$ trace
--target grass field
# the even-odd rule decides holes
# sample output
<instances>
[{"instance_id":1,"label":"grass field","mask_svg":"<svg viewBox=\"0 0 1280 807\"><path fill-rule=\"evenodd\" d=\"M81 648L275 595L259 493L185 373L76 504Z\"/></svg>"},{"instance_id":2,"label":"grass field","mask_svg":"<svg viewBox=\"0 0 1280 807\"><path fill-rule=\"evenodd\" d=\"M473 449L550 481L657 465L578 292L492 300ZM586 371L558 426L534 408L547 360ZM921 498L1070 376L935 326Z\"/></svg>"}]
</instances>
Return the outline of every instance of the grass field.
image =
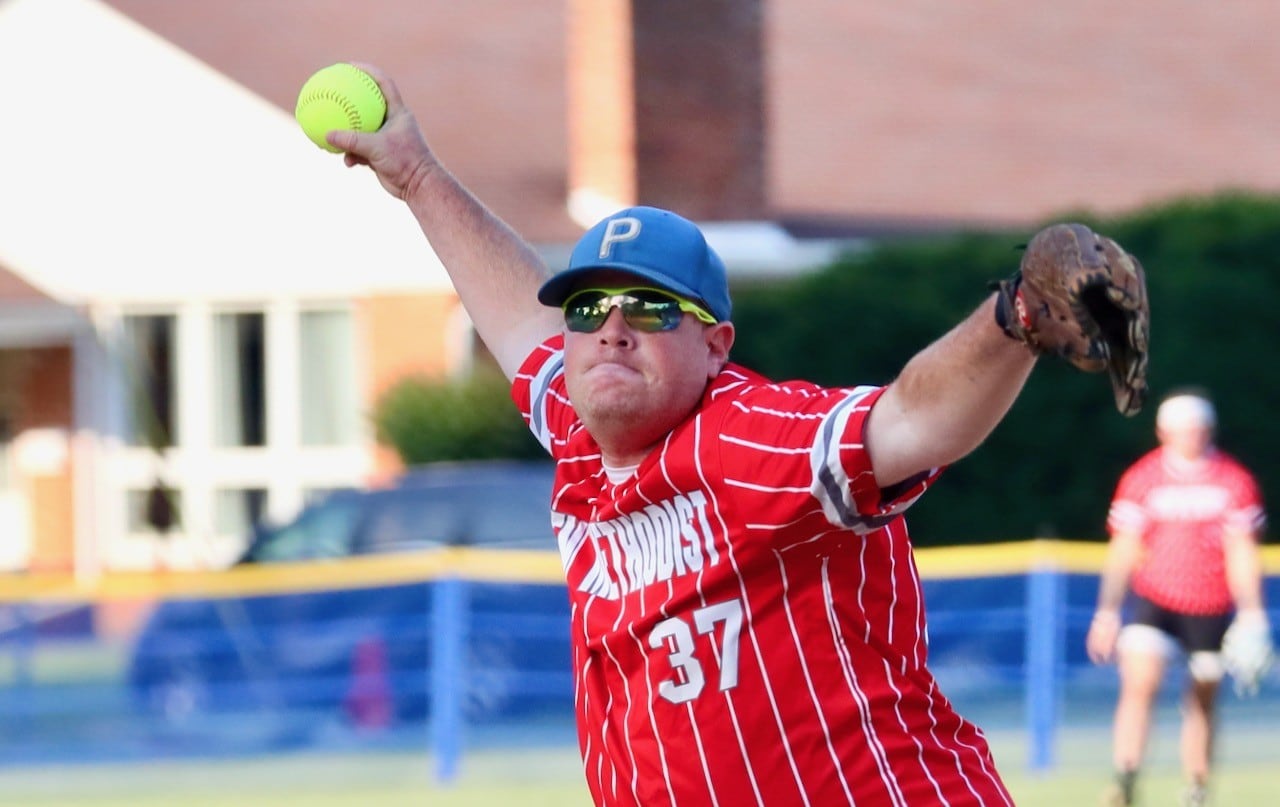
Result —
<instances>
[{"instance_id":1,"label":"grass field","mask_svg":"<svg viewBox=\"0 0 1280 807\"><path fill-rule=\"evenodd\" d=\"M306 756L252 760L6 769L0 771L0 805L22 807L256 807L333 807L342 806L412 807L590 807L573 748L487 752L469 757L464 774L455 786L442 789L431 782L430 760L424 755L398 754L342 756ZM1107 780L1105 769L1092 770L1073 765L1051 776L1034 777L1006 764L1004 776L1017 804L1026 807L1085 807L1096 804ZM1280 775L1274 762L1258 761L1225 765L1217 778L1213 804L1264 806L1280 803ZM1174 805L1182 786L1175 765L1166 760L1154 763L1140 786L1143 805Z\"/></svg>"},{"instance_id":2,"label":"grass field","mask_svg":"<svg viewBox=\"0 0 1280 807\"><path fill-rule=\"evenodd\" d=\"M376 807L590 807L568 719L519 734L510 726L471 726L468 733L478 749L464 757L459 782L445 789L436 784L425 740L421 751L316 753L199 761L150 760L144 763L24 765L11 762L0 766L0 807L347 807L369 805ZM1027 773L1028 740L1022 728L1022 702L1018 692L965 694L957 700L962 712L986 729L996 760L1016 803L1022 807L1089 807L1096 804L1109 778L1109 720L1114 694L1095 687L1072 692L1064 700L1055 749L1057 764L1051 774L1039 776ZM1280 698L1270 689L1263 698L1248 702L1224 695L1220 760L1211 803L1220 806L1270 807L1280 804ZM1143 805L1175 805L1182 786L1176 759L1177 703L1169 696L1158 711L1150 758L1138 791ZM60 680L102 674L79 657L53 656ZM10 750L31 749L34 738L14 721L8 722ZM101 743L128 747L126 725L112 723L100 736ZM83 730L83 714L74 719ZM101 667L101 658L86 658Z\"/></svg>"}]
</instances>

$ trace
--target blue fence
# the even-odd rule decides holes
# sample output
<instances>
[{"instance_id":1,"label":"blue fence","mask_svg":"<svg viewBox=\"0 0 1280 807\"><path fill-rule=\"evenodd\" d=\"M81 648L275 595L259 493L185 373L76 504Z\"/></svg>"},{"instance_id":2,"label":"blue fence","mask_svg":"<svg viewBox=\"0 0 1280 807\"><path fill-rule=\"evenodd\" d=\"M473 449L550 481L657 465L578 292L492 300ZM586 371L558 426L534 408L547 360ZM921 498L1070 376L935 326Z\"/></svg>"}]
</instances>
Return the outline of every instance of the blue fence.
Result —
<instances>
[{"instance_id":1,"label":"blue fence","mask_svg":"<svg viewBox=\"0 0 1280 807\"><path fill-rule=\"evenodd\" d=\"M298 749L431 749L438 781L453 780L468 748L500 743L572 743L573 737L567 594L562 584L521 581L518 569L506 579L456 573L406 574L384 581L343 573L341 564L328 564L324 577L280 587L260 579L250 585L187 587L169 580L169 596L143 600L146 616L126 631L108 629L106 615L132 601L118 591L82 598L61 595L13 596L0 603L0 713L8 730L0 733L0 764L270 753ZM1016 724L1025 735L1027 766L1042 771L1054 766L1065 701L1108 709L1114 693L1114 669L1092 667L1084 656L1084 638L1096 596L1096 573L1039 566L987 575L926 576L931 665L948 697L975 720ZM1269 580L1269 602L1280 602L1280 580Z\"/></svg>"}]
</instances>

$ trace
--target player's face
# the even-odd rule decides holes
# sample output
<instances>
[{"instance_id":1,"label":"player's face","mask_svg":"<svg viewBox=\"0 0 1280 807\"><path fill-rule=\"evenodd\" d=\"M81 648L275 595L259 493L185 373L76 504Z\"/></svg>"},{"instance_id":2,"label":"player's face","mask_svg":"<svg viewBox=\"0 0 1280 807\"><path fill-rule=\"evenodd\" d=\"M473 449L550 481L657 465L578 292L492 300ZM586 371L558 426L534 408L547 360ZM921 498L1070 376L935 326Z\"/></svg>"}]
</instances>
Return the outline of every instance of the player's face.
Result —
<instances>
[{"instance_id":1,"label":"player's face","mask_svg":"<svg viewBox=\"0 0 1280 807\"><path fill-rule=\"evenodd\" d=\"M1179 424L1178 426L1157 430L1157 436L1162 446L1185 459L1192 460L1197 459L1204 455L1211 444L1212 436L1211 429L1203 425L1189 424Z\"/></svg>"},{"instance_id":2,"label":"player's face","mask_svg":"<svg viewBox=\"0 0 1280 807\"><path fill-rule=\"evenodd\" d=\"M591 434L614 460L637 461L681 422L698 403L709 380L724 367L733 338L733 326L729 323L705 324L691 314L684 313L675 329L650 332L628 323L620 308L613 308L598 330L583 333L565 328L565 374L569 398ZM592 277L591 286L626 286L630 280L626 275L603 273Z\"/></svg>"}]
</instances>

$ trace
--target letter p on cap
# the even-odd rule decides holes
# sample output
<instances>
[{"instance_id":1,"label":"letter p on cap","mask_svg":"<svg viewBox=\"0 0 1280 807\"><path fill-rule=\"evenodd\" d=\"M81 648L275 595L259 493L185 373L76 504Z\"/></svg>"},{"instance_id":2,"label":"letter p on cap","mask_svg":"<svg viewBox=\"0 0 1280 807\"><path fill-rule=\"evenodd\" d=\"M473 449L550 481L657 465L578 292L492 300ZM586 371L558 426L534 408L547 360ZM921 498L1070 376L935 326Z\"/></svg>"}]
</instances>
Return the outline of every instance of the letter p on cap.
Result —
<instances>
[{"instance_id":1,"label":"letter p on cap","mask_svg":"<svg viewBox=\"0 0 1280 807\"><path fill-rule=\"evenodd\" d=\"M599 258L604 259L609 257L613 244L633 240L639 236L641 229L641 222L635 217L621 217L607 222L600 245Z\"/></svg>"}]
</instances>

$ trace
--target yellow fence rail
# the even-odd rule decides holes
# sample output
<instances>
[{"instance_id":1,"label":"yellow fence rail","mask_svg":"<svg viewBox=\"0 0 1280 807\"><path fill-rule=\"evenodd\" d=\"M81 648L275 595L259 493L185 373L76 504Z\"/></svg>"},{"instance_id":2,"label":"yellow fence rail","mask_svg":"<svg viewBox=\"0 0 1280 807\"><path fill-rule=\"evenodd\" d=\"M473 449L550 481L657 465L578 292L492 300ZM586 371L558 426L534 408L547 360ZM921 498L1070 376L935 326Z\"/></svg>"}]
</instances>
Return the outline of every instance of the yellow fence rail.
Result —
<instances>
[{"instance_id":1,"label":"yellow fence rail","mask_svg":"<svg viewBox=\"0 0 1280 807\"><path fill-rule=\"evenodd\" d=\"M357 557L334 560L246 565L223 570L138 573L107 573L90 580L55 574L16 574L0 580L0 603L43 601L95 601L119 599L233 597L375 587L449 578L494 582L555 584L564 582L560 557L554 552L505 551L451 548L393 555ZM923 578L964 578L1021 574L1044 568L1083 574L1100 572L1106 550L1105 543L1041 539L974 546L918 548L914 555ZM1267 546L1262 548L1264 569L1280 571L1280 546Z\"/></svg>"}]
</instances>

